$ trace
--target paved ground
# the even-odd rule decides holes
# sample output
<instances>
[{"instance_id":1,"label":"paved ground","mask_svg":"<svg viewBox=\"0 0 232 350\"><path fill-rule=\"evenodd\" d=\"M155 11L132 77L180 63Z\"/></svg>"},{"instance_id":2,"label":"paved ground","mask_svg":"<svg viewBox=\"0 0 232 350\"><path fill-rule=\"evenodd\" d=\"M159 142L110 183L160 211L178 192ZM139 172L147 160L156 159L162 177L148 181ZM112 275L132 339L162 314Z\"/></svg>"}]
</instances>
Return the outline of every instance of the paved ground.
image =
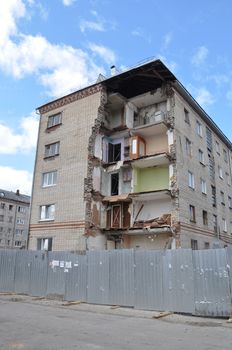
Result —
<instances>
[{"instance_id":1,"label":"paved ground","mask_svg":"<svg viewBox=\"0 0 232 350\"><path fill-rule=\"evenodd\" d=\"M207 319L187 316L173 315L157 320L151 317L157 313L123 308L113 309L107 306L102 306L83 304L72 306L63 306L59 301L38 300L34 298L22 296L6 296L0 295L0 350L20 349L29 350L67 350L80 349L135 350L146 350L150 349L169 350L196 350L232 349L232 324L226 323L225 319Z\"/></svg>"}]
</instances>

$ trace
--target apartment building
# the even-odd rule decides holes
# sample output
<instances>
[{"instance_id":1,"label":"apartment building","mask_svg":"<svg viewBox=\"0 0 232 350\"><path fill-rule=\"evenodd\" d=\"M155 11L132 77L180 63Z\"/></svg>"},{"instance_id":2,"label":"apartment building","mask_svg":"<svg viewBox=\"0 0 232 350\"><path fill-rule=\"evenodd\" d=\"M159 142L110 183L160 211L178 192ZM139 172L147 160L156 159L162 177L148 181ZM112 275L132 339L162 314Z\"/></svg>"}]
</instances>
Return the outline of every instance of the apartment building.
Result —
<instances>
[{"instance_id":1,"label":"apartment building","mask_svg":"<svg viewBox=\"0 0 232 350\"><path fill-rule=\"evenodd\" d=\"M27 245L29 225L29 217L30 197L26 195L20 194L19 190L16 191L16 193L0 189L0 248L13 248L26 249Z\"/></svg>"},{"instance_id":2,"label":"apartment building","mask_svg":"<svg viewBox=\"0 0 232 350\"><path fill-rule=\"evenodd\" d=\"M172 73L160 60L155 60L114 75L106 79L100 75L97 83L46 104L38 108L41 117L34 175L30 229L29 249L66 250L106 249L134 248L139 249L163 249L179 247L197 249L204 249L232 244L232 189L231 178L232 144Z\"/></svg>"}]
</instances>

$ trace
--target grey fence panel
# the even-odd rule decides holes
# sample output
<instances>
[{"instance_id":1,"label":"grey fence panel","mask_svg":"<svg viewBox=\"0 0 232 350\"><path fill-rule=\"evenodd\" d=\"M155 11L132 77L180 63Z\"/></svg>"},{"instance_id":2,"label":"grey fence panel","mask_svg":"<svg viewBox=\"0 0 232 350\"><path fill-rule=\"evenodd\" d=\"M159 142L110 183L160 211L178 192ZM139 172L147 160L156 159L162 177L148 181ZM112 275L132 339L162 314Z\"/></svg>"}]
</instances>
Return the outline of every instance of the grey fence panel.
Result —
<instances>
[{"instance_id":1,"label":"grey fence panel","mask_svg":"<svg viewBox=\"0 0 232 350\"><path fill-rule=\"evenodd\" d=\"M32 251L27 251L23 250L21 251L17 251L16 255L15 268L15 292L20 294L29 294L30 284L30 280Z\"/></svg>"},{"instance_id":2,"label":"grey fence panel","mask_svg":"<svg viewBox=\"0 0 232 350\"><path fill-rule=\"evenodd\" d=\"M230 316L232 311L231 308L231 299L229 281L228 269L225 249L214 249L216 250L193 251L194 271L195 299L195 315L212 316Z\"/></svg>"},{"instance_id":3,"label":"grey fence panel","mask_svg":"<svg viewBox=\"0 0 232 350\"><path fill-rule=\"evenodd\" d=\"M46 295L47 283L48 258L48 252L36 251L32 252L31 259L31 270L30 277L29 294L33 296L38 296L38 297Z\"/></svg>"},{"instance_id":4,"label":"grey fence panel","mask_svg":"<svg viewBox=\"0 0 232 350\"><path fill-rule=\"evenodd\" d=\"M14 292L14 281L15 267L16 251L14 250L3 250L1 251L0 252L0 264L1 262L0 269L0 292Z\"/></svg>"},{"instance_id":5,"label":"grey fence panel","mask_svg":"<svg viewBox=\"0 0 232 350\"><path fill-rule=\"evenodd\" d=\"M72 301L76 300L85 301L87 300L87 256L85 255L81 255L73 254L69 253L66 257L68 261L72 261L72 266L66 274L65 300Z\"/></svg>"},{"instance_id":6,"label":"grey fence panel","mask_svg":"<svg viewBox=\"0 0 232 350\"><path fill-rule=\"evenodd\" d=\"M165 256L163 256L163 283L164 309L167 310L186 313L194 313L194 286L193 269L192 254L192 250L188 249L178 249L176 250L167 250Z\"/></svg>"},{"instance_id":7,"label":"grey fence panel","mask_svg":"<svg viewBox=\"0 0 232 350\"><path fill-rule=\"evenodd\" d=\"M157 251L135 251L135 266L136 264L135 273L135 306L137 309L158 310L163 310L163 299L162 276L162 258L163 252Z\"/></svg>"},{"instance_id":8,"label":"grey fence panel","mask_svg":"<svg viewBox=\"0 0 232 350\"><path fill-rule=\"evenodd\" d=\"M122 250L113 250L109 252L109 270L110 268L109 277L109 303L113 305L134 306L134 271L135 267L134 256L134 250Z\"/></svg>"},{"instance_id":9,"label":"grey fence panel","mask_svg":"<svg viewBox=\"0 0 232 350\"><path fill-rule=\"evenodd\" d=\"M68 253L64 252L48 252L48 262L47 283L47 287L46 296L49 298L62 299L63 301L65 294L65 285L66 273L69 273L70 265L71 267L71 263L69 260L65 260Z\"/></svg>"},{"instance_id":10,"label":"grey fence panel","mask_svg":"<svg viewBox=\"0 0 232 350\"><path fill-rule=\"evenodd\" d=\"M102 304L109 304L109 251L88 251L87 254L88 266L87 289L87 302L91 303Z\"/></svg>"},{"instance_id":11,"label":"grey fence panel","mask_svg":"<svg viewBox=\"0 0 232 350\"><path fill-rule=\"evenodd\" d=\"M230 283L231 303L232 301L232 247L227 247L226 250L227 260L227 264L229 275Z\"/></svg>"}]
</instances>

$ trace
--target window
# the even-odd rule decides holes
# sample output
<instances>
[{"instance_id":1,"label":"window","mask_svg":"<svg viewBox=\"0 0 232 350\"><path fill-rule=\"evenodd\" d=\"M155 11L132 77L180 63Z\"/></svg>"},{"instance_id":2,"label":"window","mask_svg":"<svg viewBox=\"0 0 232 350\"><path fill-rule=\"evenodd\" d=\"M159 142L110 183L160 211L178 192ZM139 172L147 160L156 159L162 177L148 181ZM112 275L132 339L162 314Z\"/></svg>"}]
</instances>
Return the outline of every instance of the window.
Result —
<instances>
[{"instance_id":1,"label":"window","mask_svg":"<svg viewBox=\"0 0 232 350\"><path fill-rule=\"evenodd\" d=\"M189 111L186 109L184 109L184 115L185 119L184 119L186 123L190 125Z\"/></svg>"},{"instance_id":2,"label":"window","mask_svg":"<svg viewBox=\"0 0 232 350\"><path fill-rule=\"evenodd\" d=\"M224 205L225 205L225 199L224 192L222 191L220 191L221 199L221 204Z\"/></svg>"},{"instance_id":3,"label":"window","mask_svg":"<svg viewBox=\"0 0 232 350\"><path fill-rule=\"evenodd\" d=\"M186 154L189 156L193 155L192 154L192 143L187 137L186 140Z\"/></svg>"},{"instance_id":4,"label":"window","mask_svg":"<svg viewBox=\"0 0 232 350\"><path fill-rule=\"evenodd\" d=\"M204 154L202 150L200 148L198 151L198 159L201 164L204 164L205 163L204 158Z\"/></svg>"},{"instance_id":5,"label":"window","mask_svg":"<svg viewBox=\"0 0 232 350\"><path fill-rule=\"evenodd\" d=\"M197 240L191 239L191 249L194 250L198 250L198 244Z\"/></svg>"},{"instance_id":6,"label":"window","mask_svg":"<svg viewBox=\"0 0 232 350\"><path fill-rule=\"evenodd\" d=\"M42 185L43 187L47 187L56 185L57 179L57 171L50 171L52 172L43 173L42 176Z\"/></svg>"},{"instance_id":7,"label":"window","mask_svg":"<svg viewBox=\"0 0 232 350\"><path fill-rule=\"evenodd\" d=\"M60 142L55 142L57 143L53 143L45 146L45 157L49 157L54 156L59 154Z\"/></svg>"},{"instance_id":8,"label":"window","mask_svg":"<svg viewBox=\"0 0 232 350\"><path fill-rule=\"evenodd\" d=\"M3 232L3 227L0 227L0 232Z\"/></svg>"},{"instance_id":9,"label":"window","mask_svg":"<svg viewBox=\"0 0 232 350\"><path fill-rule=\"evenodd\" d=\"M219 156L220 154L220 146L218 141L217 140L215 144L216 150L216 151L218 154Z\"/></svg>"},{"instance_id":10,"label":"window","mask_svg":"<svg viewBox=\"0 0 232 350\"><path fill-rule=\"evenodd\" d=\"M188 186L192 188L193 190L194 188L194 176L192 172L188 171Z\"/></svg>"},{"instance_id":11,"label":"window","mask_svg":"<svg viewBox=\"0 0 232 350\"><path fill-rule=\"evenodd\" d=\"M110 143L108 145L108 162L113 162L120 161L121 159L121 143L114 144Z\"/></svg>"},{"instance_id":12,"label":"window","mask_svg":"<svg viewBox=\"0 0 232 350\"><path fill-rule=\"evenodd\" d=\"M111 174L111 195L118 195L119 191L119 174L117 173L113 173L115 174Z\"/></svg>"},{"instance_id":13,"label":"window","mask_svg":"<svg viewBox=\"0 0 232 350\"><path fill-rule=\"evenodd\" d=\"M212 151L212 144L213 146L212 137L212 133L210 129L206 127L206 141L207 147L209 151Z\"/></svg>"},{"instance_id":14,"label":"window","mask_svg":"<svg viewBox=\"0 0 232 350\"><path fill-rule=\"evenodd\" d=\"M18 219L16 220L17 224L25 225L23 224L25 224L25 220L20 218L16 218Z\"/></svg>"},{"instance_id":15,"label":"window","mask_svg":"<svg viewBox=\"0 0 232 350\"><path fill-rule=\"evenodd\" d=\"M222 222L222 228L223 232L227 232L227 223L225 219L223 217Z\"/></svg>"},{"instance_id":16,"label":"window","mask_svg":"<svg viewBox=\"0 0 232 350\"><path fill-rule=\"evenodd\" d=\"M8 217L8 222L11 223L13 222L13 217L11 216Z\"/></svg>"},{"instance_id":17,"label":"window","mask_svg":"<svg viewBox=\"0 0 232 350\"><path fill-rule=\"evenodd\" d=\"M226 150L224 148L223 150L223 154L224 160L227 164L228 162L228 154Z\"/></svg>"},{"instance_id":18,"label":"window","mask_svg":"<svg viewBox=\"0 0 232 350\"><path fill-rule=\"evenodd\" d=\"M228 186L232 185L231 184L231 179L229 173L226 172L225 174L227 183Z\"/></svg>"},{"instance_id":19,"label":"window","mask_svg":"<svg viewBox=\"0 0 232 350\"><path fill-rule=\"evenodd\" d=\"M206 180L205 182L205 180L201 178L200 181L201 191L203 194L207 194Z\"/></svg>"},{"instance_id":20,"label":"window","mask_svg":"<svg viewBox=\"0 0 232 350\"><path fill-rule=\"evenodd\" d=\"M18 207L18 212L21 213L25 213L26 212L26 208L21 206Z\"/></svg>"},{"instance_id":21,"label":"window","mask_svg":"<svg viewBox=\"0 0 232 350\"><path fill-rule=\"evenodd\" d=\"M48 117L48 119L47 128L48 128L61 124L61 113L59 113Z\"/></svg>"},{"instance_id":22,"label":"window","mask_svg":"<svg viewBox=\"0 0 232 350\"><path fill-rule=\"evenodd\" d=\"M15 240L14 245L18 247L22 246L22 242L20 241L16 241Z\"/></svg>"},{"instance_id":23,"label":"window","mask_svg":"<svg viewBox=\"0 0 232 350\"><path fill-rule=\"evenodd\" d=\"M9 211L12 211L13 209L13 205L9 205Z\"/></svg>"},{"instance_id":24,"label":"window","mask_svg":"<svg viewBox=\"0 0 232 350\"><path fill-rule=\"evenodd\" d=\"M212 155L208 154L209 168L209 173L210 179L214 181L215 179L215 164L214 159L210 156Z\"/></svg>"},{"instance_id":25,"label":"window","mask_svg":"<svg viewBox=\"0 0 232 350\"><path fill-rule=\"evenodd\" d=\"M216 207L216 203L217 205L216 200L216 187L215 186L211 186L212 194L212 203L213 207Z\"/></svg>"},{"instance_id":26,"label":"window","mask_svg":"<svg viewBox=\"0 0 232 350\"><path fill-rule=\"evenodd\" d=\"M4 215L0 215L0 222L3 222L4 220Z\"/></svg>"},{"instance_id":27,"label":"window","mask_svg":"<svg viewBox=\"0 0 232 350\"><path fill-rule=\"evenodd\" d=\"M131 168L125 168L123 171L123 181L126 182L131 181L132 177L132 172Z\"/></svg>"},{"instance_id":28,"label":"window","mask_svg":"<svg viewBox=\"0 0 232 350\"><path fill-rule=\"evenodd\" d=\"M208 215L207 211L203 210L202 213L203 223L204 225L208 225Z\"/></svg>"},{"instance_id":29,"label":"window","mask_svg":"<svg viewBox=\"0 0 232 350\"><path fill-rule=\"evenodd\" d=\"M0 209L4 209L5 207L5 203L1 203L0 205Z\"/></svg>"},{"instance_id":30,"label":"window","mask_svg":"<svg viewBox=\"0 0 232 350\"><path fill-rule=\"evenodd\" d=\"M221 167L219 166L218 165L218 170L219 176L222 180L223 178L223 171Z\"/></svg>"},{"instance_id":31,"label":"window","mask_svg":"<svg viewBox=\"0 0 232 350\"><path fill-rule=\"evenodd\" d=\"M217 217L216 215L213 215L213 224L214 232L217 233L218 232L218 228Z\"/></svg>"},{"instance_id":32,"label":"window","mask_svg":"<svg viewBox=\"0 0 232 350\"><path fill-rule=\"evenodd\" d=\"M193 205L189 205L189 209L190 219L191 222L196 222L195 207Z\"/></svg>"},{"instance_id":33,"label":"window","mask_svg":"<svg viewBox=\"0 0 232 350\"><path fill-rule=\"evenodd\" d=\"M135 159L146 155L146 143L144 139L139 136L133 136L131 139L131 155L130 155L132 159Z\"/></svg>"},{"instance_id":34,"label":"window","mask_svg":"<svg viewBox=\"0 0 232 350\"><path fill-rule=\"evenodd\" d=\"M232 208L232 199L229 195L228 197L228 205L231 210Z\"/></svg>"},{"instance_id":35,"label":"window","mask_svg":"<svg viewBox=\"0 0 232 350\"><path fill-rule=\"evenodd\" d=\"M232 236L232 221L230 221L230 233Z\"/></svg>"},{"instance_id":36,"label":"window","mask_svg":"<svg viewBox=\"0 0 232 350\"><path fill-rule=\"evenodd\" d=\"M204 249L209 249L210 247L210 243L208 242L204 242Z\"/></svg>"},{"instance_id":37,"label":"window","mask_svg":"<svg viewBox=\"0 0 232 350\"><path fill-rule=\"evenodd\" d=\"M202 137L203 134L202 129L202 125L198 120L196 123L197 134Z\"/></svg>"},{"instance_id":38,"label":"window","mask_svg":"<svg viewBox=\"0 0 232 350\"><path fill-rule=\"evenodd\" d=\"M50 205L46 205L40 206L40 220L54 220L55 206L56 205L52 204Z\"/></svg>"},{"instance_id":39,"label":"window","mask_svg":"<svg viewBox=\"0 0 232 350\"><path fill-rule=\"evenodd\" d=\"M37 250L48 251L52 251L52 238L41 238L37 239Z\"/></svg>"},{"instance_id":40,"label":"window","mask_svg":"<svg viewBox=\"0 0 232 350\"><path fill-rule=\"evenodd\" d=\"M21 229L16 229L15 232L16 235L23 235L24 231Z\"/></svg>"},{"instance_id":41,"label":"window","mask_svg":"<svg viewBox=\"0 0 232 350\"><path fill-rule=\"evenodd\" d=\"M8 228L7 233L10 234L11 234L12 229L10 228Z\"/></svg>"}]
</instances>

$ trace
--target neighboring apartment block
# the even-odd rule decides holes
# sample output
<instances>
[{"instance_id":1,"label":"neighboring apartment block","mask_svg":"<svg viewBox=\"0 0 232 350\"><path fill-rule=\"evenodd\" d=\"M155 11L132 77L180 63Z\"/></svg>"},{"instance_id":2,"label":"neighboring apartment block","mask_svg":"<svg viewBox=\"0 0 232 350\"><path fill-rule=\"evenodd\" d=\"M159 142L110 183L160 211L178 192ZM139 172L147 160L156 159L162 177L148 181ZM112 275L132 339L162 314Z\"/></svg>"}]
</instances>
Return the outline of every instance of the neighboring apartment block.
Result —
<instances>
[{"instance_id":1,"label":"neighboring apartment block","mask_svg":"<svg viewBox=\"0 0 232 350\"><path fill-rule=\"evenodd\" d=\"M20 194L19 190L16 191L16 193L0 189L0 248L15 248L26 249L27 247L28 234L29 224L29 217L30 197L26 195Z\"/></svg>"},{"instance_id":2,"label":"neighboring apartment block","mask_svg":"<svg viewBox=\"0 0 232 350\"><path fill-rule=\"evenodd\" d=\"M198 249L211 248L217 241L223 246L232 243L232 189L231 178L232 144L165 65L158 59L106 79L102 78L95 84L37 108L41 114L33 187L29 249L68 250L132 248L143 249L158 249L180 247Z\"/></svg>"}]
</instances>

